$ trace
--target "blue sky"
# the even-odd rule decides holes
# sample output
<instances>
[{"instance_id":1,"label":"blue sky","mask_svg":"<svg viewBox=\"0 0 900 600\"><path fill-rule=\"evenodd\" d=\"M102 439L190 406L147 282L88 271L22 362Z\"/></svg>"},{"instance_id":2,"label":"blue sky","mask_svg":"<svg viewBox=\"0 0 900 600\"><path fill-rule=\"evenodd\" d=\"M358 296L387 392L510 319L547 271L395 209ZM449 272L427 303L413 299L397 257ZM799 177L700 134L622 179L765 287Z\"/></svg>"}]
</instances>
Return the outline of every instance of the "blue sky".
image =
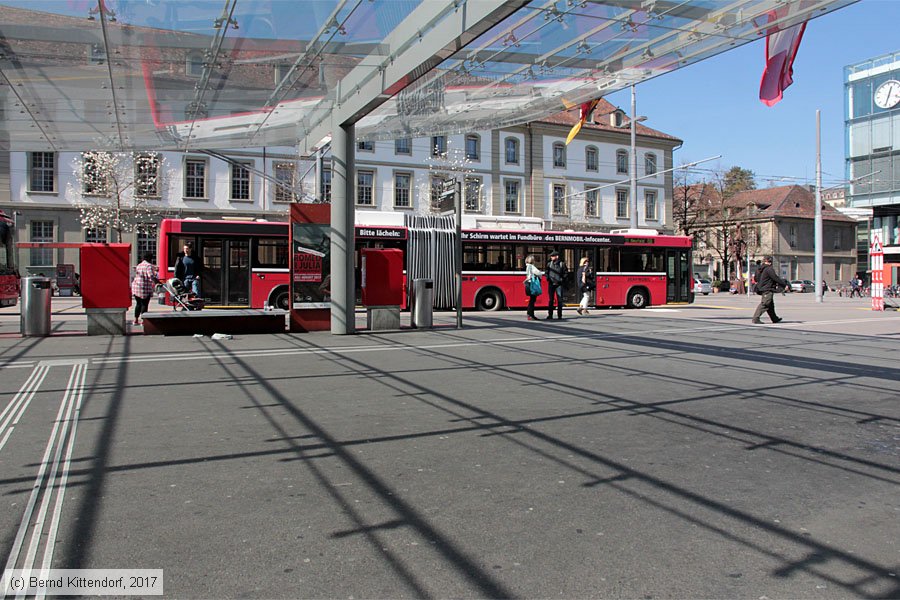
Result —
<instances>
[{"instance_id":1,"label":"blue sky","mask_svg":"<svg viewBox=\"0 0 900 600\"><path fill-rule=\"evenodd\" d=\"M804 183L781 177L800 178L814 184L816 172L815 135L815 111L821 109L823 186L836 185L844 179L844 124L843 67L885 54L900 51L900 0L863 0L808 22L794 66L794 83L786 90L782 101L770 108L759 102L758 93L765 57L764 40L759 40L639 85L636 89L637 113L649 117L645 125L683 139L685 144L675 154L676 165L721 154L721 159L705 163L702 167L726 169L734 165L753 170L759 187ZM630 91L624 90L606 97L630 114Z\"/></svg>"}]
</instances>

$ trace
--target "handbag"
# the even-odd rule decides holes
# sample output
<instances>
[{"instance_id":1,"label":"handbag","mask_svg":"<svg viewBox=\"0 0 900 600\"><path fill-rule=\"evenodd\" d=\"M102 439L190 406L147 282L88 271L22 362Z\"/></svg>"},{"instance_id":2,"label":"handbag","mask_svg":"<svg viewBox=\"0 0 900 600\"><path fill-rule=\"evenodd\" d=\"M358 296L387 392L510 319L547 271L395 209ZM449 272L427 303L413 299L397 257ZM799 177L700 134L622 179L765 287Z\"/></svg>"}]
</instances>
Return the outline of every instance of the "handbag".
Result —
<instances>
[{"instance_id":1,"label":"handbag","mask_svg":"<svg viewBox=\"0 0 900 600\"><path fill-rule=\"evenodd\" d=\"M532 278L525 281L526 295L533 296L540 296L542 293L542 289L540 279L536 277Z\"/></svg>"}]
</instances>

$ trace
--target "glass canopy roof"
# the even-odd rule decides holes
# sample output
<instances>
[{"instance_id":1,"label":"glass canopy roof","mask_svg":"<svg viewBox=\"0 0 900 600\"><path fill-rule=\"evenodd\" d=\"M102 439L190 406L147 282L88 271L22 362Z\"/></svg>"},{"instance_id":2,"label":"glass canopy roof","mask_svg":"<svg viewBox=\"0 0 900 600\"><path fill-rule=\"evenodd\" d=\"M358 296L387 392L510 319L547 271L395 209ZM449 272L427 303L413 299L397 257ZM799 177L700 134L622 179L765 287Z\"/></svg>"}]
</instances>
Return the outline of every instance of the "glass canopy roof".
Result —
<instances>
[{"instance_id":1,"label":"glass canopy roof","mask_svg":"<svg viewBox=\"0 0 900 600\"><path fill-rule=\"evenodd\" d=\"M511 0L504 2L481 0L0 0L0 150L83 150L206 149L289 145L306 154L327 137L334 124L355 124L358 140L386 139L452 133L520 124L550 114L695 62L852 3L857 0Z\"/></svg>"}]
</instances>

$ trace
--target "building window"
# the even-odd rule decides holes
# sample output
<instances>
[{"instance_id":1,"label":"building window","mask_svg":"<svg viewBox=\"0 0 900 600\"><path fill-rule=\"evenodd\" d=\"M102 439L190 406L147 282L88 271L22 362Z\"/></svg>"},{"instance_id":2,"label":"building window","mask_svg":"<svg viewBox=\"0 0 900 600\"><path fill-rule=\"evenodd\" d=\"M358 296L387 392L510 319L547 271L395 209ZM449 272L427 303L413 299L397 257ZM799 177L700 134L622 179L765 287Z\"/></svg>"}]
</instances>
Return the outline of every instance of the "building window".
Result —
<instances>
[{"instance_id":1,"label":"building window","mask_svg":"<svg viewBox=\"0 0 900 600\"><path fill-rule=\"evenodd\" d=\"M406 155L412 155L411 144L411 138L401 138L395 140L395 154Z\"/></svg>"},{"instance_id":2,"label":"building window","mask_svg":"<svg viewBox=\"0 0 900 600\"><path fill-rule=\"evenodd\" d=\"M657 170L657 158L655 154L651 153L647 153L645 156L645 175L652 175L656 174Z\"/></svg>"},{"instance_id":3,"label":"building window","mask_svg":"<svg viewBox=\"0 0 900 600\"><path fill-rule=\"evenodd\" d=\"M519 141L515 138L509 137L505 139L505 162L508 164L519 164Z\"/></svg>"},{"instance_id":4,"label":"building window","mask_svg":"<svg viewBox=\"0 0 900 600\"><path fill-rule=\"evenodd\" d=\"M465 177L465 202L464 207L466 211L479 211L481 207L481 197L480 199L482 184L480 178L472 177Z\"/></svg>"},{"instance_id":5,"label":"building window","mask_svg":"<svg viewBox=\"0 0 900 600\"><path fill-rule=\"evenodd\" d=\"M320 201L324 203L331 203L331 189L332 173L331 168L323 167L321 174L320 189Z\"/></svg>"},{"instance_id":6,"label":"building window","mask_svg":"<svg viewBox=\"0 0 900 600\"><path fill-rule=\"evenodd\" d=\"M97 227L93 228L85 228L85 243L97 243L104 244L108 243L107 229L104 227Z\"/></svg>"},{"instance_id":7,"label":"building window","mask_svg":"<svg viewBox=\"0 0 900 600\"><path fill-rule=\"evenodd\" d=\"M479 148L480 144L480 137L475 134L466 135L465 142L465 155L467 159L474 160L479 160L480 154Z\"/></svg>"},{"instance_id":8,"label":"building window","mask_svg":"<svg viewBox=\"0 0 900 600\"><path fill-rule=\"evenodd\" d=\"M504 197L505 201L504 206L506 213L516 213L520 212L520 188L519 181L514 179L507 179L504 183L505 192Z\"/></svg>"},{"instance_id":9,"label":"building window","mask_svg":"<svg viewBox=\"0 0 900 600\"><path fill-rule=\"evenodd\" d=\"M841 247L841 232L839 229L834 231L833 242L833 249L838 251Z\"/></svg>"},{"instance_id":10,"label":"building window","mask_svg":"<svg viewBox=\"0 0 900 600\"><path fill-rule=\"evenodd\" d=\"M616 172L620 174L628 174L628 152L624 150L618 150L616 153Z\"/></svg>"},{"instance_id":11,"label":"building window","mask_svg":"<svg viewBox=\"0 0 900 600\"><path fill-rule=\"evenodd\" d=\"M629 218L629 205L628 190L624 189L616 189L616 219L624 219Z\"/></svg>"},{"instance_id":12,"label":"building window","mask_svg":"<svg viewBox=\"0 0 900 600\"><path fill-rule=\"evenodd\" d=\"M585 154L586 170L591 171L599 171L598 155L598 151L596 147L590 146L586 148Z\"/></svg>"},{"instance_id":13,"label":"building window","mask_svg":"<svg viewBox=\"0 0 900 600\"><path fill-rule=\"evenodd\" d=\"M107 59L107 55L105 45L100 43L89 44L88 55L89 53L88 60L89 64L94 65L104 65Z\"/></svg>"},{"instance_id":14,"label":"building window","mask_svg":"<svg viewBox=\"0 0 900 600\"><path fill-rule=\"evenodd\" d=\"M552 213L555 215L564 215L567 213L566 188L565 184L554 184L552 188Z\"/></svg>"},{"instance_id":15,"label":"building window","mask_svg":"<svg viewBox=\"0 0 900 600\"><path fill-rule=\"evenodd\" d=\"M446 140L446 136L431 136L431 155L437 157L441 157L446 156L447 151Z\"/></svg>"},{"instance_id":16,"label":"building window","mask_svg":"<svg viewBox=\"0 0 900 600\"><path fill-rule=\"evenodd\" d=\"M297 202L299 198L295 191L296 183L296 167L294 163L288 162L284 163L274 163L273 167L276 184L274 188L274 201L288 203L293 202Z\"/></svg>"},{"instance_id":17,"label":"building window","mask_svg":"<svg viewBox=\"0 0 900 600\"><path fill-rule=\"evenodd\" d=\"M292 64L274 64L274 82L276 86L282 83L282 82L288 75L291 71Z\"/></svg>"},{"instance_id":18,"label":"building window","mask_svg":"<svg viewBox=\"0 0 900 600\"><path fill-rule=\"evenodd\" d=\"M109 187L108 173L102 162L105 157L100 153L89 152L82 154L82 191L84 195L107 196Z\"/></svg>"},{"instance_id":19,"label":"building window","mask_svg":"<svg viewBox=\"0 0 900 600\"><path fill-rule=\"evenodd\" d=\"M52 152L33 152L28 154L29 162L29 174L30 192L45 192L52 193L56 191L55 162L55 154Z\"/></svg>"},{"instance_id":20,"label":"building window","mask_svg":"<svg viewBox=\"0 0 900 600\"><path fill-rule=\"evenodd\" d=\"M553 166L555 167L566 168L566 149L564 143L558 142L553 144L552 150L553 156Z\"/></svg>"},{"instance_id":21,"label":"building window","mask_svg":"<svg viewBox=\"0 0 900 600\"><path fill-rule=\"evenodd\" d=\"M134 174L135 194L141 197L160 197L160 188L159 183L161 171L161 162L158 154L150 153L142 153L134 155Z\"/></svg>"},{"instance_id":22,"label":"building window","mask_svg":"<svg viewBox=\"0 0 900 600\"><path fill-rule=\"evenodd\" d=\"M230 188L232 200L249 201L251 198L251 183L249 166L253 163L231 163L231 184Z\"/></svg>"},{"instance_id":23,"label":"building window","mask_svg":"<svg viewBox=\"0 0 900 600\"><path fill-rule=\"evenodd\" d=\"M796 225L789 225L789 245L792 249L796 247Z\"/></svg>"},{"instance_id":24,"label":"building window","mask_svg":"<svg viewBox=\"0 0 900 600\"><path fill-rule=\"evenodd\" d=\"M204 69L204 56L202 52L196 51L188 54L186 58L186 66L185 64L186 75L193 77L201 77Z\"/></svg>"},{"instance_id":25,"label":"building window","mask_svg":"<svg viewBox=\"0 0 900 600\"><path fill-rule=\"evenodd\" d=\"M206 199L206 178L207 164L206 160L200 159L188 159L185 161L184 184L184 197L192 199Z\"/></svg>"},{"instance_id":26,"label":"building window","mask_svg":"<svg viewBox=\"0 0 900 600\"><path fill-rule=\"evenodd\" d=\"M374 206L374 171L366 170L357 170L357 205Z\"/></svg>"},{"instance_id":27,"label":"building window","mask_svg":"<svg viewBox=\"0 0 900 600\"><path fill-rule=\"evenodd\" d=\"M589 217L595 217L599 216L599 190L595 189L590 189L585 191L585 214Z\"/></svg>"},{"instance_id":28,"label":"building window","mask_svg":"<svg viewBox=\"0 0 900 600\"><path fill-rule=\"evenodd\" d=\"M645 191L645 220L649 221L658 219L657 212L657 195L655 191Z\"/></svg>"},{"instance_id":29,"label":"building window","mask_svg":"<svg viewBox=\"0 0 900 600\"><path fill-rule=\"evenodd\" d=\"M360 151L370 152L374 152L374 141L357 141L357 150Z\"/></svg>"},{"instance_id":30,"label":"building window","mask_svg":"<svg viewBox=\"0 0 900 600\"><path fill-rule=\"evenodd\" d=\"M433 175L431 178L431 205L434 210L442 210L442 197L445 190L452 183L450 179L442 175Z\"/></svg>"},{"instance_id":31,"label":"building window","mask_svg":"<svg viewBox=\"0 0 900 600\"><path fill-rule=\"evenodd\" d=\"M40 242L45 243L54 242L53 236L54 222L49 220L37 220L30 222L30 241L36 243ZM31 266L53 266L53 249L49 248L34 248L30 250L30 262Z\"/></svg>"},{"instance_id":32,"label":"building window","mask_svg":"<svg viewBox=\"0 0 900 600\"><path fill-rule=\"evenodd\" d=\"M394 206L400 208L411 208L411 183L412 177L410 173L395 173L394 178Z\"/></svg>"},{"instance_id":33,"label":"building window","mask_svg":"<svg viewBox=\"0 0 900 600\"><path fill-rule=\"evenodd\" d=\"M157 225L153 224L144 224L137 229L136 236L136 255L139 261L146 254L151 254L153 258L151 262L155 264L157 251Z\"/></svg>"}]
</instances>

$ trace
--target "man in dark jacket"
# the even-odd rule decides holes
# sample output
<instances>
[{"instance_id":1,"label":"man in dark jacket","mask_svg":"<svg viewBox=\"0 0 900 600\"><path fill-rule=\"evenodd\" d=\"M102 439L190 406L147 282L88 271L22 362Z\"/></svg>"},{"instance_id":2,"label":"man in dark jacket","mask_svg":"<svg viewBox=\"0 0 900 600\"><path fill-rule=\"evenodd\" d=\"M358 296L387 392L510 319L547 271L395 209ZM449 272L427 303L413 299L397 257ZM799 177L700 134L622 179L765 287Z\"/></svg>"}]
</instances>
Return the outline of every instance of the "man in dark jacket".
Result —
<instances>
[{"instance_id":1,"label":"man in dark jacket","mask_svg":"<svg viewBox=\"0 0 900 600\"><path fill-rule=\"evenodd\" d=\"M760 303L755 312L752 319L752 323L757 324L761 323L760 317L763 312L767 312L773 323L778 323L783 320L776 315L774 303L774 295L780 285L784 290L789 284L786 280L780 277L775 271L772 265L773 259L767 255L764 260L764 264L761 272L757 274L757 283L756 287L757 293L762 296Z\"/></svg>"},{"instance_id":2,"label":"man in dark jacket","mask_svg":"<svg viewBox=\"0 0 900 600\"><path fill-rule=\"evenodd\" d=\"M561 260L557 251L550 252L550 261L547 265L545 274L548 284L548 320L553 319L554 305L554 299L556 299L557 313L557 319L562 319L562 312L563 304L562 295L565 278L568 273L568 269L565 263Z\"/></svg>"}]
</instances>

